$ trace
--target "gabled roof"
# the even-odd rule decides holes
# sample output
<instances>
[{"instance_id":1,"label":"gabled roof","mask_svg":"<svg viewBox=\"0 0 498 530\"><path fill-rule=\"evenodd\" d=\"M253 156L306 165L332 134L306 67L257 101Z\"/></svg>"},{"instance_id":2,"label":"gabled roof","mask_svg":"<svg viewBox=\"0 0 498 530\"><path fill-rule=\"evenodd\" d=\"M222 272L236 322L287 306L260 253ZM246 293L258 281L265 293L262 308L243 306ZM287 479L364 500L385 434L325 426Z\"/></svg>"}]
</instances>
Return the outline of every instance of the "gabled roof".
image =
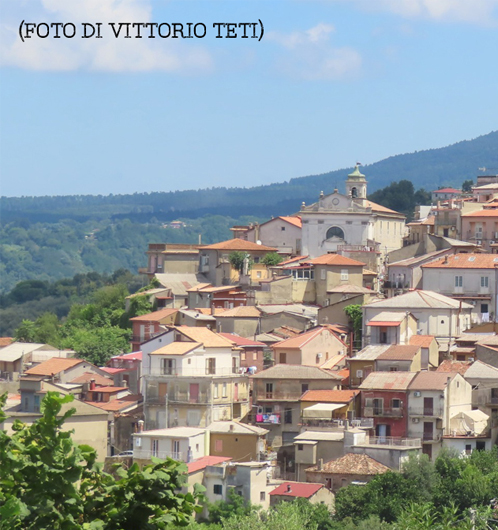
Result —
<instances>
[{"instance_id":1,"label":"gabled roof","mask_svg":"<svg viewBox=\"0 0 498 530\"><path fill-rule=\"evenodd\" d=\"M348 403L354 399L357 394L359 394L359 390L308 390L301 396L300 401L307 402L336 403Z\"/></svg>"},{"instance_id":2,"label":"gabled roof","mask_svg":"<svg viewBox=\"0 0 498 530\"><path fill-rule=\"evenodd\" d=\"M498 379L498 368L495 367L483 362L483 361L478 360L473 362L471 366L466 370L465 374L465 378L476 378L486 380L484 379L489 379L494 381Z\"/></svg>"},{"instance_id":3,"label":"gabled roof","mask_svg":"<svg viewBox=\"0 0 498 530\"><path fill-rule=\"evenodd\" d=\"M449 359L442 362L436 370L436 374L440 372L445 374L450 373L458 373L464 375L468 369L471 365L471 363L467 361L456 361Z\"/></svg>"},{"instance_id":4,"label":"gabled roof","mask_svg":"<svg viewBox=\"0 0 498 530\"><path fill-rule=\"evenodd\" d=\"M231 309L222 312L221 314L217 315L217 318L233 317L238 318L260 318L261 313L257 307L253 306L238 306Z\"/></svg>"},{"instance_id":5,"label":"gabled roof","mask_svg":"<svg viewBox=\"0 0 498 530\"><path fill-rule=\"evenodd\" d=\"M461 217L466 217L464 218L473 217L498 217L498 209L482 209L484 210L480 210L468 213L462 214Z\"/></svg>"},{"instance_id":6,"label":"gabled roof","mask_svg":"<svg viewBox=\"0 0 498 530\"><path fill-rule=\"evenodd\" d=\"M136 352L132 352L130 353L113 356L111 359L127 360L142 360L142 354L141 350Z\"/></svg>"},{"instance_id":7,"label":"gabled roof","mask_svg":"<svg viewBox=\"0 0 498 530\"><path fill-rule=\"evenodd\" d=\"M23 356L31 353L39 349L45 349L49 348L56 351L56 348L45 344L39 343L14 342L0 349L0 361L9 362L13 362L19 359Z\"/></svg>"},{"instance_id":8,"label":"gabled roof","mask_svg":"<svg viewBox=\"0 0 498 530\"><path fill-rule=\"evenodd\" d=\"M189 475L190 474L204 469L208 466L212 466L220 464L226 462L230 461L232 459L229 457L211 456L205 456L190 462L187 465Z\"/></svg>"},{"instance_id":9,"label":"gabled roof","mask_svg":"<svg viewBox=\"0 0 498 530\"><path fill-rule=\"evenodd\" d=\"M378 204L372 201L368 200L365 201L365 206L371 208L373 212L374 211L381 213L391 213L396 214L400 216L405 217L404 215L398 212Z\"/></svg>"},{"instance_id":10,"label":"gabled roof","mask_svg":"<svg viewBox=\"0 0 498 530\"><path fill-rule=\"evenodd\" d=\"M233 238L225 241L213 244L200 247L200 250L220 250L243 251L247 251L251 252L258 251L275 252L278 250L276 248L270 247L263 245L259 245L255 243L237 238Z\"/></svg>"},{"instance_id":11,"label":"gabled roof","mask_svg":"<svg viewBox=\"0 0 498 530\"><path fill-rule=\"evenodd\" d=\"M409 390L432 390L443 391L447 387L448 379L452 380L457 375L456 373L440 372L437 371L433 372L423 372L417 373L415 377L409 385Z\"/></svg>"},{"instance_id":12,"label":"gabled roof","mask_svg":"<svg viewBox=\"0 0 498 530\"><path fill-rule=\"evenodd\" d=\"M407 267L411 266L415 267L424 262L428 260L437 259L437 257L447 254L452 250L450 249L441 250L432 252L418 256L409 258L391 263L388 264L388 267L407 266Z\"/></svg>"},{"instance_id":13,"label":"gabled roof","mask_svg":"<svg viewBox=\"0 0 498 530\"><path fill-rule=\"evenodd\" d=\"M35 375L50 376L58 374L75 366L82 363L91 364L81 359L63 358L54 357L54 358L48 360L43 362L36 366L26 371L25 374L30 375Z\"/></svg>"},{"instance_id":14,"label":"gabled roof","mask_svg":"<svg viewBox=\"0 0 498 530\"><path fill-rule=\"evenodd\" d=\"M232 333L221 333L220 331L219 335L241 347L265 347L266 344L246 338L240 336Z\"/></svg>"},{"instance_id":15,"label":"gabled roof","mask_svg":"<svg viewBox=\"0 0 498 530\"><path fill-rule=\"evenodd\" d=\"M436 340L434 336L428 335L414 335L410 338L409 343L412 345L416 345L425 348L429 348L433 342L434 341Z\"/></svg>"},{"instance_id":16,"label":"gabled roof","mask_svg":"<svg viewBox=\"0 0 498 530\"><path fill-rule=\"evenodd\" d=\"M390 347L390 345L382 344L376 344L372 345L368 345L361 350L353 357L348 360L352 361L371 361L375 360Z\"/></svg>"},{"instance_id":17,"label":"gabled roof","mask_svg":"<svg viewBox=\"0 0 498 530\"><path fill-rule=\"evenodd\" d=\"M309 498L318 492L318 491L325 486L322 484L306 483L298 482L284 482L268 494L274 496L286 496L304 498Z\"/></svg>"},{"instance_id":18,"label":"gabled roof","mask_svg":"<svg viewBox=\"0 0 498 530\"><path fill-rule=\"evenodd\" d=\"M454 193L461 194L462 192L462 190L458 190L453 188L443 188L441 189L435 190L431 193Z\"/></svg>"},{"instance_id":19,"label":"gabled roof","mask_svg":"<svg viewBox=\"0 0 498 530\"><path fill-rule=\"evenodd\" d=\"M192 342L184 341L182 342L173 342L158 349L152 352L151 351L151 355L178 355L182 356L194 350L202 347L202 344L198 342Z\"/></svg>"},{"instance_id":20,"label":"gabled roof","mask_svg":"<svg viewBox=\"0 0 498 530\"><path fill-rule=\"evenodd\" d=\"M297 216L280 216L280 220L281 219L299 228L302 228L302 222L301 217Z\"/></svg>"},{"instance_id":21,"label":"gabled roof","mask_svg":"<svg viewBox=\"0 0 498 530\"><path fill-rule=\"evenodd\" d=\"M464 309L470 309L474 308L471 304L465 303L432 291L424 290L413 290L395 297L367 303L362 307L369 308L393 308L406 310L417 309L458 309L460 306Z\"/></svg>"},{"instance_id":22,"label":"gabled roof","mask_svg":"<svg viewBox=\"0 0 498 530\"><path fill-rule=\"evenodd\" d=\"M421 349L421 347L417 345L392 345L376 359L378 360L412 360Z\"/></svg>"},{"instance_id":23,"label":"gabled roof","mask_svg":"<svg viewBox=\"0 0 498 530\"><path fill-rule=\"evenodd\" d=\"M90 383L93 379L97 385L106 386L113 386L114 384L113 379L101 375L96 373L90 372L86 372L68 382L71 383L79 384Z\"/></svg>"},{"instance_id":24,"label":"gabled roof","mask_svg":"<svg viewBox=\"0 0 498 530\"><path fill-rule=\"evenodd\" d=\"M218 347L231 347L232 343L220 335L204 327L198 327L180 326L175 329L191 340L203 344L205 348Z\"/></svg>"},{"instance_id":25,"label":"gabled roof","mask_svg":"<svg viewBox=\"0 0 498 530\"><path fill-rule=\"evenodd\" d=\"M356 266L361 267L365 266L365 263L337 254L329 253L310 260L308 262L314 265L349 266Z\"/></svg>"},{"instance_id":26,"label":"gabled roof","mask_svg":"<svg viewBox=\"0 0 498 530\"><path fill-rule=\"evenodd\" d=\"M498 255L494 254L474 253L470 253L468 254L454 254L433 262L422 265L422 268L427 269L431 268L454 269L489 269L494 270L496 265L498 267Z\"/></svg>"},{"instance_id":27,"label":"gabled roof","mask_svg":"<svg viewBox=\"0 0 498 530\"><path fill-rule=\"evenodd\" d=\"M399 371L395 372L374 372L370 373L360 386L360 390L407 390L410 384L416 375L416 372L406 372Z\"/></svg>"},{"instance_id":28,"label":"gabled roof","mask_svg":"<svg viewBox=\"0 0 498 530\"><path fill-rule=\"evenodd\" d=\"M306 366L302 365L278 364L252 376L252 378L259 379L325 379L341 381L341 377L330 372L321 369L317 367Z\"/></svg>"},{"instance_id":29,"label":"gabled roof","mask_svg":"<svg viewBox=\"0 0 498 530\"><path fill-rule=\"evenodd\" d=\"M341 339L340 339L331 331L327 328L321 326L306 332L284 340L274 345L277 348L283 347L286 348L301 348L314 339L320 335L325 331L332 335L340 342L345 345Z\"/></svg>"},{"instance_id":30,"label":"gabled roof","mask_svg":"<svg viewBox=\"0 0 498 530\"><path fill-rule=\"evenodd\" d=\"M326 462L321 469L317 466L306 469L306 471L330 474L351 475L375 475L385 473L391 469L365 454L360 454L348 453L337 459Z\"/></svg>"},{"instance_id":31,"label":"gabled roof","mask_svg":"<svg viewBox=\"0 0 498 530\"><path fill-rule=\"evenodd\" d=\"M173 315L177 313L179 309L165 308L156 311L135 317L131 318L130 321L137 322L142 322L140 321L149 322L159 322L163 319Z\"/></svg>"}]
</instances>

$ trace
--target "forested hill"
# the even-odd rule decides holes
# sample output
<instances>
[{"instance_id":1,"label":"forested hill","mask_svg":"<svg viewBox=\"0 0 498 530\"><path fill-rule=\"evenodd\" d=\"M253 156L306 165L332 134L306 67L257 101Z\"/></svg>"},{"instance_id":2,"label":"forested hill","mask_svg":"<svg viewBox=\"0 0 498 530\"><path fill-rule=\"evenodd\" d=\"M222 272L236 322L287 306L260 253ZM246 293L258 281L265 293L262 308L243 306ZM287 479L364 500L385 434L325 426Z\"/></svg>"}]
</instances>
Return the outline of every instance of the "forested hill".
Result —
<instances>
[{"instance_id":1,"label":"forested hill","mask_svg":"<svg viewBox=\"0 0 498 530\"><path fill-rule=\"evenodd\" d=\"M72 219L83 222L93 219L128 219L138 222L148 222L152 216L161 221L168 221L180 216L192 219L212 214L236 217L243 215L252 215L260 217L289 214L297 211L302 201L309 203L315 201L320 191L331 192L336 185L341 191L347 174L352 168L346 168L318 175L294 178L287 182L250 188L213 188L186 191L142 193L103 196L99 195L39 197L1 198L2 222L25 219L31 222L55 222L61 219ZM498 130L469 141L463 141L447 147L394 156L363 167L361 171L367 175L370 193L398 180L411 180L416 188L435 189L441 186L459 186L464 180L475 179L479 167L498 168Z\"/></svg>"}]
</instances>

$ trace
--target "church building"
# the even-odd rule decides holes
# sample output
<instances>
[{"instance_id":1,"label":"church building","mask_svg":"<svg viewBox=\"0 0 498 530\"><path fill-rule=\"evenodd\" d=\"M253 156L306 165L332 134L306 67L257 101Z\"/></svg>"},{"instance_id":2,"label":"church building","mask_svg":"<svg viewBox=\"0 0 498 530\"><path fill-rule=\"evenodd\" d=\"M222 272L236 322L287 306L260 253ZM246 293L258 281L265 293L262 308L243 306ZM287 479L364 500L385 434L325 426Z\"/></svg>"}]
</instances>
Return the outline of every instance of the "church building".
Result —
<instances>
[{"instance_id":1,"label":"church building","mask_svg":"<svg viewBox=\"0 0 498 530\"><path fill-rule=\"evenodd\" d=\"M336 188L332 194L326 195L321 193L318 202L307 207L303 202L299 215L302 220L302 253L313 258L332 252L345 252L359 250L373 250L385 254L403 246L403 237L405 229L405 215L377 204L367 199L367 180L356 165L355 169L348 176L346 183L346 195L339 193Z\"/></svg>"}]
</instances>

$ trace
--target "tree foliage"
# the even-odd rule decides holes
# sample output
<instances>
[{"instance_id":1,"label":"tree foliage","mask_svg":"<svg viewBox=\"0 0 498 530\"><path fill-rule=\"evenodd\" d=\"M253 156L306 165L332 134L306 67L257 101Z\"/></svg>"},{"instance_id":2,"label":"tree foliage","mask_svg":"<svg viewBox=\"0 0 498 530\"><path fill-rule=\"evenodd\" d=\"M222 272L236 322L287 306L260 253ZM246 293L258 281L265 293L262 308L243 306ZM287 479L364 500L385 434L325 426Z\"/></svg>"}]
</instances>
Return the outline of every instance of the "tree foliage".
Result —
<instances>
[{"instance_id":1,"label":"tree foliage","mask_svg":"<svg viewBox=\"0 0 498 530\"><path fill-rule=\"evenodd\" d=\"M0 530L36 530L44 528L54 530L92 530L163 529L171 525L185 525L192 521L192 512L201 510L197 504L200 492L184 494L176 492L183 484L186 466L170 459L163 461L156 459L141 470L136 463L127 470L116 464L113 475L104 472L96 462L96 452L92 447L85 445L76 446L72 441L70 432L62 430L65 421L75 412L72 408L61 414L62 406L72 401L72 395L61 396L55 392L48 392L41 406L42 417L31 425L27 425L18 420L13 423L13 434L9 436L4 430L0 432ZM4 408L6 396L0 398L0 423L5 420Z\"/></svg>"},{"instance_id":2,"label":"tree foliage","mask_svg":"<svg viewBox=\"0 0 498 530\"><path fill-rule=\"evenodd\" d=\"M234 251L229 254L228 258L229 262L233 269L239 272L239 274L243 274L245 263L247 263L247 268L248 272L251 269L254 262L250 255L248 253L239 251Z\"/></svg>"},{"instance_id":3,"label":"tree foliage","mask_svg":"<svg viewBox=\"0 0 498 530\"><path fill-rule=\"evenodd\" d=\"M267 254L266 254L261 261L262 263L268 267L270 267L278 265L282 260L283 259L281 255L276 252L272 252Z\"/></svg>"}]
</instances>

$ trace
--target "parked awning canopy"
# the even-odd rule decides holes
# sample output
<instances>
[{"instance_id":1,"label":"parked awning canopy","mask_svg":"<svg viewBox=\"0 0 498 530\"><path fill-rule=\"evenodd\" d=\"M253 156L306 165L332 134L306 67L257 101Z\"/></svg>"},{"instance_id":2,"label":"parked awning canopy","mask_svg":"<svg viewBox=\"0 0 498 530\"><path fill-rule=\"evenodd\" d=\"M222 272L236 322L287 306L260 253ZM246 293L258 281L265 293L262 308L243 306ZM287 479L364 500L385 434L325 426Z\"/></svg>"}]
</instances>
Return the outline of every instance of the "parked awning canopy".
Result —
<instances>
[{"instance_id":1,"label":"parked awning canopy","mask_svg":"<svg viewBox=\"0 0 498 530\"><path fill-rule=\"evenodd\" d=\"M347 406L347 404L341 403L319 403L308 407L303 410L303 417L311 419L321 419L328 420L332 419L333 411Z\"/></svg>"}]
</instances>

